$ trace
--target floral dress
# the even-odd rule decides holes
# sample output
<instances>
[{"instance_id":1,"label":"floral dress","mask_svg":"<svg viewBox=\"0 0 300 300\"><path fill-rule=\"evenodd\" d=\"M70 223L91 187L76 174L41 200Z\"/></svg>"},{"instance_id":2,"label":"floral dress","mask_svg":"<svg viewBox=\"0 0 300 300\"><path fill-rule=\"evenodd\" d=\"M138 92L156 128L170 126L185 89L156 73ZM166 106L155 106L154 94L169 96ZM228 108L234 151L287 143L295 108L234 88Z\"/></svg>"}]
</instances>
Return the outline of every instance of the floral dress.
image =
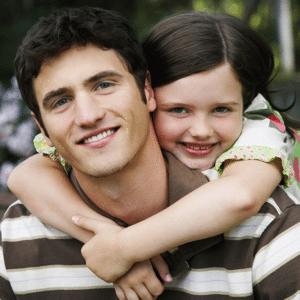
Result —
<instances>
[{"instance_id":1,"label":"floral dress","mask_svg":"<svg viewBox=\"0 0 300 300\"><path fill-rule=\"evenodd\" d=\"M56 149L55 147L49 147L42 133L39 134L34 137L34 145L36 149L36 151L40 153L42 155L49 155L52 160L58 160L64 168L67 174L71 169L71 167L66 161L59 153Z\"/></svg>"}]
</instances>

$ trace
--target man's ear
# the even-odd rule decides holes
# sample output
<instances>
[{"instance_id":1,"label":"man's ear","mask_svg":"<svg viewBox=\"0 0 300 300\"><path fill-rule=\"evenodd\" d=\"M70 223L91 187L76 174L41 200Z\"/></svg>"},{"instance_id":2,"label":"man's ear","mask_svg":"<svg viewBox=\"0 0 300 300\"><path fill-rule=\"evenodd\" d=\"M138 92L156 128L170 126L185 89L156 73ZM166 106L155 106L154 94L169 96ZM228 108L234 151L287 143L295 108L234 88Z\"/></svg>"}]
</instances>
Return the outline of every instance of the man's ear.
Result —
<instances>
[{"instance_id":1,"label":"man's ear","mask_svg":"<svg viewBox=\"0 0 300 300\"><path fill-rule=\"evenodd\" d=\"M31 114L33 118L34 118L38 126L46 141L49 147L54 147L54 146L51 140L50 139L45 133L44 129L41 125L36 116L32 111Z\"/></svg>"},{"instance_id":2,"label":"man's ear","mask_svg":"<svg viewBox=\"0 0 300 300\"><path fill-rule=\"evenodd\" d=\"M147 104L149 112L153 112L156 108L156 102L154 96L154 92L151 86L151 79L149 71L147 71L147 76L145 82L145 93L147 101Z\"/></svg>"}]
</instances>

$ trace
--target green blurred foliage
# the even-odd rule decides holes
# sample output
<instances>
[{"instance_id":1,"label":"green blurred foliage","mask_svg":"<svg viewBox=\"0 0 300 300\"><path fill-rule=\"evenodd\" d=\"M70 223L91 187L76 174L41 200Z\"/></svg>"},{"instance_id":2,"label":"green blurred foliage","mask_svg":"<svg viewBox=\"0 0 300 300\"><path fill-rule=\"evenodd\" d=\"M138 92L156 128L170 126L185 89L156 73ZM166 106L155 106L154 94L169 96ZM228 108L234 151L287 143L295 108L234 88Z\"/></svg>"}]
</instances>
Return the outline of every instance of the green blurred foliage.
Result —
<instances>
[{"instance_id":1,"label":"green blurred foliage","mask_svg":"<svg viewBox=\"0 0 300 300\"><path fill-rule=\"evenodd\" d=\"M235 15L234 8L227 12L239 17L266 39L270 45L273 51L275 59L275 69L273 75L273 79L270 85L270 90L276 93L271 93L274 103L280 108L287 108L291 103L295 102L293 108L288 110L287 113L292 118L299 120L300 112L300 58L300 17L300 0L286 0L290 1L291 13L290 19L292 24L295 60L295 73L287 73L283 71L280 54L278 31L278 7L276 4L277 0L237 0L235 1L231 1L236 3L238 10L242 10L240 15ZM298 146L298 152L300 149Z\"/></svg>"},{"instance_id":2,"label":"green blurred foliage","mask_svg":"<svg viewBox=\"0 0 300 300\"><path fill-rule=\"evenodd\" d=\"M258 32L268 41L272 48L275 58L275 67L277 75L274 83L290 81L292 79L294 80L299 78L299 76L295 74L287 74L281 73L280 57L279 48L277 28L277 21L275 0L230 0L232 1L220 0L209 1L203 0L193 0L195 10L211 12L223 12L231 14L241 19ZM293 28L294 46L296 65L296 72L300 71L300 0L290 0L291 6L291 15Z\"/></svg>"}]
</instances>

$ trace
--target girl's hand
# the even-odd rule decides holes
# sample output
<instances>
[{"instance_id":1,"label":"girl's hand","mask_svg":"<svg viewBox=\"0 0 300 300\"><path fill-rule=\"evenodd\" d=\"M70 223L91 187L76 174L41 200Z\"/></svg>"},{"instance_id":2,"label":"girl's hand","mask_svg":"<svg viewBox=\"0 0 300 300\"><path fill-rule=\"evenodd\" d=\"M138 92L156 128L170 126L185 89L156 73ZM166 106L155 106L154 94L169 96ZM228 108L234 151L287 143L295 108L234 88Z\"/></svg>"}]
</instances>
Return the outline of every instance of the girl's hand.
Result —
<instances>
[{"instance_id":1,"label":"girl's hand","mask_svg":"<svg viewBox=\"0 0 300 300\"><path fill-rule=\"evenodd\" d=\"M167 265L161 256L158 256L150 260L147 260L143 262L137 263L122 277L115 281L114 284L115 290L119 300L136 300L140 299L145 300L154 300L164 291L164 287L162 282L158 279L154 271L153 266L161 277L166 281L171 281L172 279L170 275L168 274L169 270Z\"/></svg>"},{"instance_id":2,"label":"girl's hand","mask_svg":"<svg viewBox=\"0 0 300 300\"><path fill-rule=\"evenodd\" d=\"M72 219L73 223L84 229L94 232L95 236L83 246L81 252L86 261L86 265L93 273L106 282L113 282L125 274L132 266L135 263L126 258L126 253L124 253L120 239L120 232L125 229L114 222L107 222L75 215Z\"/></svg>"},{"instance_id":3,"label":"girl's hand","mask_svg":"<svg viewBox=\"0 0 300 300\"><path fill-rule=\"evenodd\" d=\"M84 229L91 231L95 234L94 237L83 246L81 252L86 261L86 264L89 269L101 279L107 282L113 282L122 277L132 266L136 262L132 262L126 252L125 256L120 238L121 231L126 229L117 225L116 223L110 220L104 221L97 220L80 216L75 216L71 219L76 225ZM155 279L158 280L153 270L153 266L157 273L162 279L163 281L168 282L172 281L168 266L162 257L159 255L151 259L152 266L151 267L151 272L155 275ZM147 285L152 292L153 289L151 284L147 284ZM135 276L131 276L129 280L133 280ZM154 278L152 276L148 278ZM143 272L146 273L145 269Z\"/></svg>"}]
</instances>

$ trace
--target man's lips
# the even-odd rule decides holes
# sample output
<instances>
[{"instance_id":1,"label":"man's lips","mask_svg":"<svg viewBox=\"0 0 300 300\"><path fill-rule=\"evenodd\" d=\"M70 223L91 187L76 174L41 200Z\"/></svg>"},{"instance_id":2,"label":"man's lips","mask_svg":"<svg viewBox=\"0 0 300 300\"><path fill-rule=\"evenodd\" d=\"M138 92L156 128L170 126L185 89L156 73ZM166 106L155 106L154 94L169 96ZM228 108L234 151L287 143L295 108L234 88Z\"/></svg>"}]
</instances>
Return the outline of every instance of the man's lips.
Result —
<instances>
[{"instance_id":1,"label":"man's lips","mask_svg":"<svg viewBox=\"0 0 300 300\"><path fill-rule=\"evenodd\" d=\"M180 143L183 147L186 152L192 155L199 156L201 156L209 154L212 152L217 143L200 143L202 144L196 143Z\"/></svg>"},{"instance_id":2,"label":"man's lips","mask_svg":"<svg viewBox=\"0 0 300 300\"><path fill-rule=\"evenodd\" d=\"M94 142L99 141L111 135L117 131L119 129L117 128L111 128L107 129L96 132L91 133L83 137L78 143L79 144L85 144Z\"/></svg>"}]
</instances>

